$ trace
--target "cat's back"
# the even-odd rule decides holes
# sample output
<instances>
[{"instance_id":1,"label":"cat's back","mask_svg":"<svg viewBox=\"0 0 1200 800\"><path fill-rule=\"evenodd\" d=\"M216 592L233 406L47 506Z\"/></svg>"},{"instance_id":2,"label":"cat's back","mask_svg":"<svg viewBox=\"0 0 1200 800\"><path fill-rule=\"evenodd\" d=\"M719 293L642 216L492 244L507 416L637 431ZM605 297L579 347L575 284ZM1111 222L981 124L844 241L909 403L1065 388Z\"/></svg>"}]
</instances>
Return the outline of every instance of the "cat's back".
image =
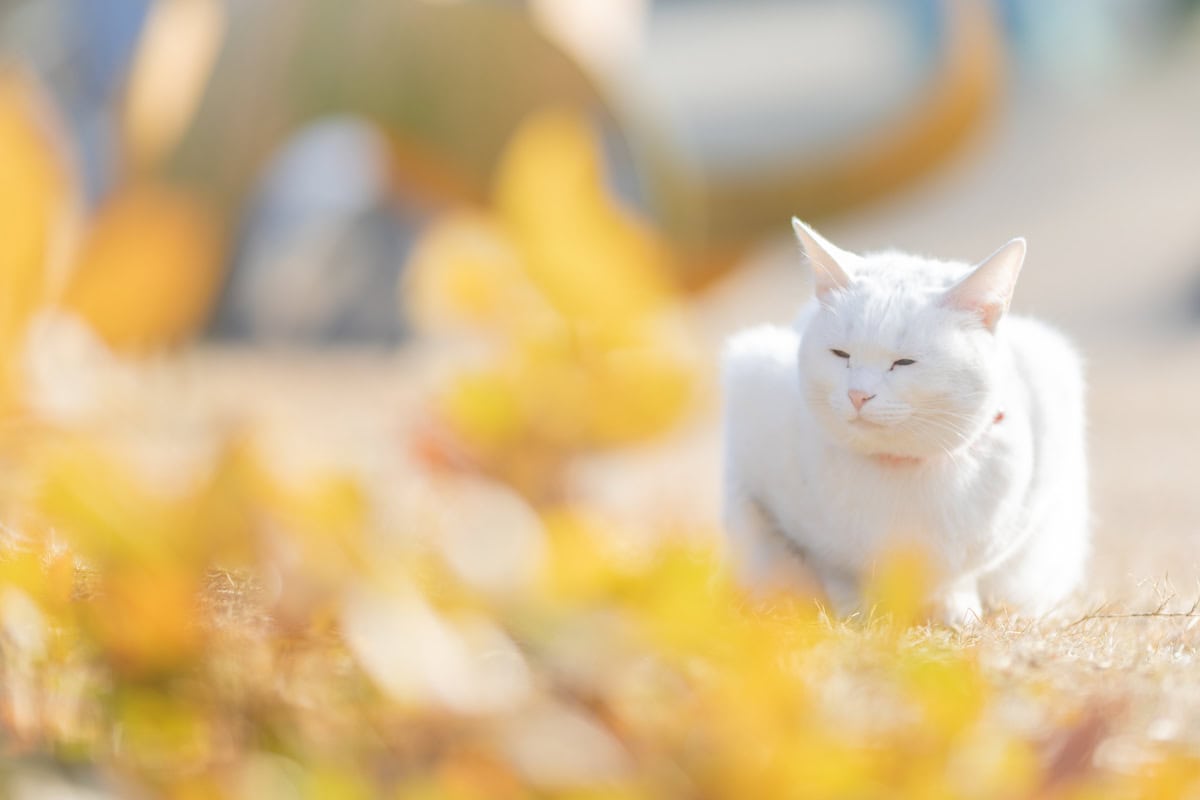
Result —
<instances>
[{"instance_id":1,"label":"cat's back","mask_svg":"<svg viewBox=\"0 0 1200 800\"><path fill-rule=\"evenodd\" d=\"M771 462L787 449L779 446L789 439L798 435L799 416L803 411L800 389L798 357L801 336L793 326L761 325L738 332L727 341L721 357L721 375L725 421L726 459L749 480L752 476L744 473L768 472L780 466Z\"/></svg>"},{"instance_id":2,"label":"cat's back","mask_svg":"<svg viewBox=\"0 0 1200 800\"><path fill-rule=\"evenodd\" d=\"M755 407L766 412L772 406L780 407L794 400L798 393L798 357L800 336L794 328L775 325L761 325L738 332L727 341L721 357L721 378L727 413L734 415Z\"/></svg>"},{"instance_id":3,"label":"cat's back","mask_svg":"<svg viewBox=\"0 0 1200 800\"><path fill-rule=\"evenodd\" d=\"M1051 326L1036 320L1014 316L1006 320L1005 336L1008 342L1016 371L1022 381L1029 412L1029 420L1035 464L1033 483L1030 488L1030 504L1069 509L1072 524L1079 529L1079 536L1086 536L1087 494L1085 384L1082 358L1068 339Z\"/></svg>"},{"instance_id":4,"label":"cat's back","mask_svg":"<svg viewBox=\"0 0 1200 800\"><path fill-rule=\"evenodd\" d=\"M1026 317L1012 316L1005 321L1005 335L1015 367L1029 390L1035 406L1040 406L1044 412L1078 415L1082 418L1083 410L1084 376L1082 359L1074 345L1060 332L1046 323Z\"/></svg>"}]
</instances>

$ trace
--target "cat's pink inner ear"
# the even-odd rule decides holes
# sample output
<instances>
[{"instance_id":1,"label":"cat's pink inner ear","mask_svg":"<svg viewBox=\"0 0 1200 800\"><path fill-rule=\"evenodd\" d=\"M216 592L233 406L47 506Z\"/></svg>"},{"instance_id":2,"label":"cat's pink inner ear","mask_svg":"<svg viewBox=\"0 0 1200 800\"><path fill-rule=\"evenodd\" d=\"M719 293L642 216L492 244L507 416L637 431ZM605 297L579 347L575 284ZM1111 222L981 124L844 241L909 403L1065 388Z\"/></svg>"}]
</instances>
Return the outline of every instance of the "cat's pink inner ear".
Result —
<instances>
[{"instance_id":1,"label":"cat's pink inner ear","mask_svg":"<svg viewBox=\"0 0 1200 800\"><path fill-rule=\"evenodd\" d=\"M816 293L819 299L824 299L833 292L847 288L853 281L840 263L836 254L844 256L844 252L835 247L796 217L792 218L792 225L803 253L812 268Z\"/></svg>"},{"instance_id":2,"label":"cat's pink inner ear","mask_svg":"<svg viewBox=\"0 0 1200 800\"><path fill-rule=\"evenodd\" d=\"M1022 237L1010 241L978 265L965 277L947 291L943 298L943 306L976 313L986 328L993 331L1009 305L1026 253L1026 243Z\"/></svg>"}]
</instances>

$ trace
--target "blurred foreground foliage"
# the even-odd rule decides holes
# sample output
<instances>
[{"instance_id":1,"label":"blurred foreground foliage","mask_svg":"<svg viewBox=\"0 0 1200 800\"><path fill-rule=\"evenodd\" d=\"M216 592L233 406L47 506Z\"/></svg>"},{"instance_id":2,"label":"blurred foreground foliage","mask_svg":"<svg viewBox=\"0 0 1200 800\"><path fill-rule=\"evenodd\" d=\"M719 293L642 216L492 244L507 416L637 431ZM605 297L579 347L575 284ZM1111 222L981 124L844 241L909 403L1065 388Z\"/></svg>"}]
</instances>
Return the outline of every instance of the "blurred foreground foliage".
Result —
<instances>
[{"instance_id":1,"label":"blurred foreground foliage","mask_svg":"<svg viewBox=\"0 0 1200 800\"><path fill-rule=\"evenodd\" d=\"M413 315L426 336L457 340L469 366L453 379L440 402L440 416L476 464L536 497L551 494L564 458L585 449L632 442L665 429L685 410L694 382L695 365L677 300L671 290L669 250L645 227L613 202L605 191L597 141L583 120L567 113L547 112L532 118L519 130L500 165L491 209L450 214L430 231L410 261Z\"/></svg>"},{"instance_id":2,"label":"blurred foreground foliage","mask_svg":"<svg viewBox=\"0 0 1200 800\"><path fill-rule=\"evenodd\" d=\"M0 487L0 775L6 796L450 798L1166 797L1200 791L1200 764L1181 755L1158 753L1121 775L1090 764L1105 719L1039 685L1004 686L984 669L969 643L911 625L918 564L910 559L880 573L877 614L854 625L832 623L809 598L780 596L752 601L734 589L709 546L665 533L656 547L630 547L613 524L563 497L558 480L573 456L662 432L687 410L697 371L655 239L603 193L595 145L583 121L560 113L533 118L516 138L499 176L492 209L452 215L433 228L414 258L412 295L424 331L463 357L429 401L434 430L410 442L417 454L405 487L374 487L343 473L294 477L256 448L251 435L227 435L185 482L154 480L121 457L96 430L52 422L19 369L29 323L39 310L73 296L119 301L93 274L88 290L54 292L49 270L55 198L66 178L19 89L0 91L0 204L0 298L4 299L5 406L36 421L5 428ZM109 242L101 260L120 266L121 248Z\"/></svg>"}]
</instances>

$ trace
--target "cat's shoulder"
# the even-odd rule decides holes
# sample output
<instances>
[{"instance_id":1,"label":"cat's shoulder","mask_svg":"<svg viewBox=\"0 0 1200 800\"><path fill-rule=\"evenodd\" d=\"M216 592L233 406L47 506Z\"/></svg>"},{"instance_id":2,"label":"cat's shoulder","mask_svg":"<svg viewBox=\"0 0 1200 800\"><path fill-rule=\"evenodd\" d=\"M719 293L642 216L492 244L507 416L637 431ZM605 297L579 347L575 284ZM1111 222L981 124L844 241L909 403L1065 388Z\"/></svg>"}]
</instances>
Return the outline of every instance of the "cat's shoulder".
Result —
<instances>
[{"instance_id":1,"label":"cat's shoulder","mask_svg":"<svg viewBox=\"0 0 1200 800\"><path fill-rule=\"evenodd\" d=\"M770 369L787 363L795 364L800 341L799 333L793 327L771 324L764 324L737 331L726 340L721 357L723 374Z\"/></svg>"},{"instance_id":2,"label":"cat's shoulder","mask_svg":"<svg viewBox=\"0 0 1200 800\"><path fill-rule=\"evenodd\" d=\"M1011 348L1019 355L1036 362L1079 366L1082 361L1079 351L1066 335L1048 323L1029 317L1012 315L1005 320L1005 336Z\"/></svg>"},{"instance_id":3,"label":"cat's shoulder","mask_svg":"<svg viewBox=\"0 0 1200 800\"><path fill-rule=\"evenodd\" d=\"M796 435L803 423L804 405L800 400L799 348L802 335L795 327L767 324L739 331L727 340L721 357L721 384L727 460L737 481L770 482L782 469L777 461L791 449L780 446L782 440Z\"/></svg>"},{"instance_id":4,"label":"cat's shoulder","mask_svg":"<svg viewBox=\"0 0 1200 800\"><path fill-rule=\"evenodd\" d=\"M1086 382L1083 359L1078 349L1063 333L1045 322L1027 317L1011 316L1006 321L1006 335L1015 365L1026 383L1038 394L1055 398L1055 404L1075 407L1081 404Z\"/></svg>"}]
</instances>

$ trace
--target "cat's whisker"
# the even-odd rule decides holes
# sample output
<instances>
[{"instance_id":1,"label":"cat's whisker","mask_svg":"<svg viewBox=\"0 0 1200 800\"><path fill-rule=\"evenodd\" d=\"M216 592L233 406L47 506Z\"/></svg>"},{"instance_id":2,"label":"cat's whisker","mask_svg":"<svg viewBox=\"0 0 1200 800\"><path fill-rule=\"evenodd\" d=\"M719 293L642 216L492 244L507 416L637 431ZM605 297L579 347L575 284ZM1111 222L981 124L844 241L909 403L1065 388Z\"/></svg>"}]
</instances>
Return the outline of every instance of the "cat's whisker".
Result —
<instances>
[{"instance_id":1,"label":"cat's whisker","mask_svg":"<svg viewBox=\"0 0 1200 800\"><path fill-rule=\"evenodd\" d=\"M977 423L980 418L976 415L964 415L936 413L931 413L923 410L914 413L911 418L920 423L957 427L962 422Z\"/></svg>"}]
</instances>

